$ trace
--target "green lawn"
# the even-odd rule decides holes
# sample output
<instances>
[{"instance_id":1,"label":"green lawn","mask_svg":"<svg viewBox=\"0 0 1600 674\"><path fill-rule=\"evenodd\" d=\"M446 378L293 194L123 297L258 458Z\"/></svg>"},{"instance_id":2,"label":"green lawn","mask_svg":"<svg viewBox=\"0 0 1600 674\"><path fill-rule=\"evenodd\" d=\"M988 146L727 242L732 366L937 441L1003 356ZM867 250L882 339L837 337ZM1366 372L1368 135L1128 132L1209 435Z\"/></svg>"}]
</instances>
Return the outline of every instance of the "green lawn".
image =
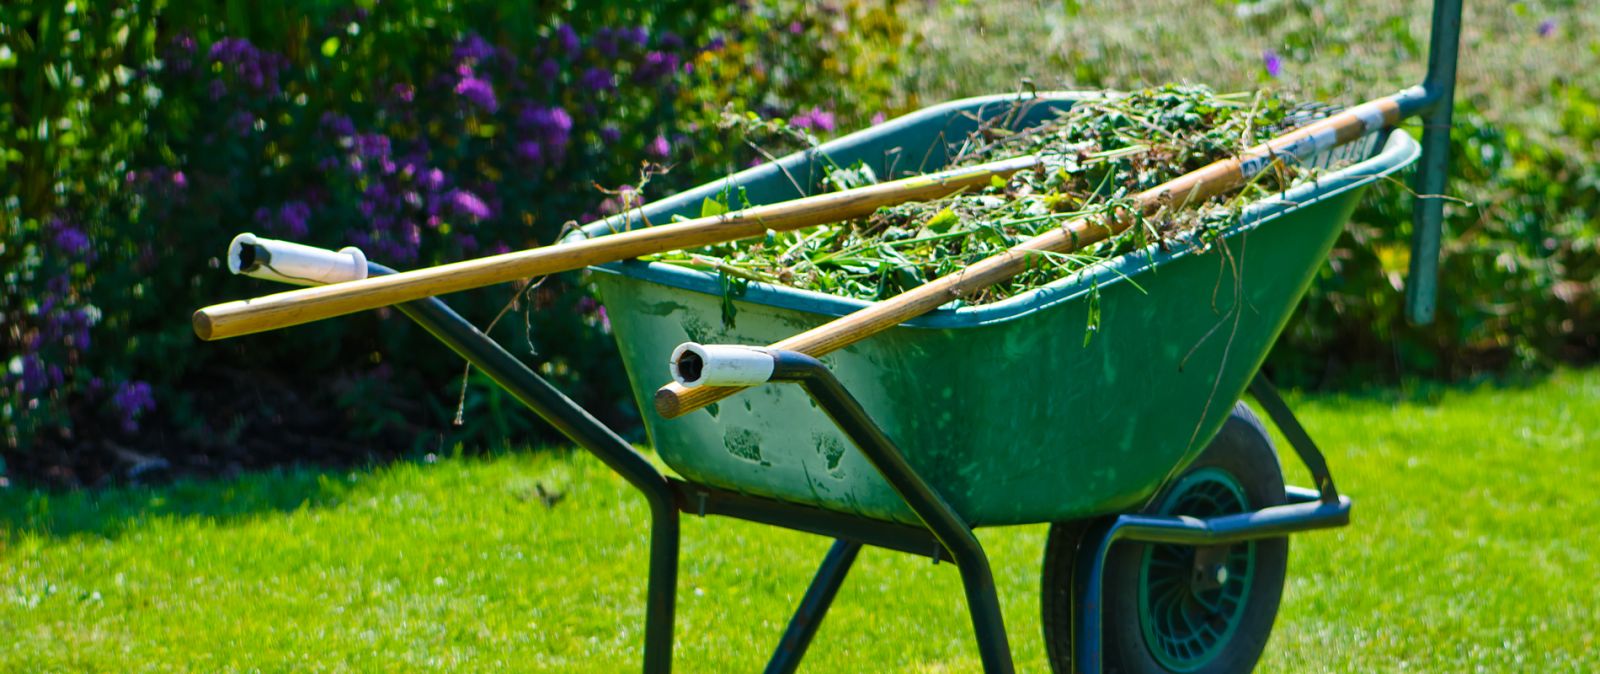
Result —
<instances>
[{"instance_id":1,"label":"green lawn","mask_svg":"<svg viewBox=\"0 0 1600 674\"><path fill-rule=\"evenodd\" d=\"M646 520L642 501L590 457L544 453L397 465L356 473L291 472L168 487L50 495L14 488L0 495L0 671L484 671L633 671L640 653ZM1298 407L1357 506L1351 528L1297 537L1292 549L1290 586L1264 668L1270 671L1594 671L1600 668L1600 527L1593 516L1600 475L1600 371L1562 373L1531 387L1417 394L1300 398ZM686 519L677 659L682 672L758 670L828 541L730 521ZM813 649L809 671L976 671L976 658L954 568L869 549L841 594ZM1021 670L1044 671L1036 614L1042 527L986 531ZM540 486L567 493L553 508L539 498Z\"/></svg>"}]
</instances>

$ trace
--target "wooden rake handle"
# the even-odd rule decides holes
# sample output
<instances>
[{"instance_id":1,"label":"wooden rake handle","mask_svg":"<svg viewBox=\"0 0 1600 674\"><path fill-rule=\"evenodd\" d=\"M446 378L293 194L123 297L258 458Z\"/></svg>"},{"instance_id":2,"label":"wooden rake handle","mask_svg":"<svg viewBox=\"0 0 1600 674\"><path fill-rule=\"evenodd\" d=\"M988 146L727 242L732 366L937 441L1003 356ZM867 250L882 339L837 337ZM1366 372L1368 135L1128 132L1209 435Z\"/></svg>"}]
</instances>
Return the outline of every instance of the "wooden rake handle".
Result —
<instances>
[{"instance_id":1,"label":"wooden rake handle","mask_svg":"<svg viewBox=\"0 0 1600 674\"><path fill-rule=\"evenodd\" d=\"M196 311L192 320L194 331L201 339L214 340L281 328L424 298L678 249L686 249L763 235L768 231L785 231L863 217L885 206L937 198L1042 164L1039 156L1024 156L788 201L568 243L558 244L395 274L277 293L257 298L214 305Z\"/></svg>"},{"instance_id":2,"label":"wooden rake handle","mask_svg":"<svg viewBox=\"0 0 1600 674\"><path fill-rule=\"evenodd\" d=\"M1135 218L1082 216L950 275L935 280L892 298L869 306L821 326L770 345L774 349L790 350L818 357L860 341L959 298L1014 277L1032 266L1040 252L1064 253L1097 243L1128 228ZM1399 122L1402 113L1394 96L1368 102L1293 131L1248 150L1239 157L1218 161L1134 196L1134 207L1149 215L1163 208L1177 208L1200 203L1241 186L1280 159L1304 160L1324 150L1360 138L1367 133ZM740 387L685 387L674 382L658 389L654 400L657 413L670 420L744 390Z\"/></svg>"}]
</instances>

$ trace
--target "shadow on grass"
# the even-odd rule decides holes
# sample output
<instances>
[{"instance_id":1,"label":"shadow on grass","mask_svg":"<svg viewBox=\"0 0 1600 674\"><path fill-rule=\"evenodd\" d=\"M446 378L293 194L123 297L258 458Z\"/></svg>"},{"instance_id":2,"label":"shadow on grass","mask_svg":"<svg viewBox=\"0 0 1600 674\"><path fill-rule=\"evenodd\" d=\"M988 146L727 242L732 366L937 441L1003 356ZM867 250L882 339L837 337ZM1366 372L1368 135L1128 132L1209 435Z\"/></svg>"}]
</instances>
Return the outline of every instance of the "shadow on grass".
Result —
<instances>
[{"instance_id":1,"label":"shadow on grass","mask_svg":"<svg viewBox=\"0 0 1600 674\"><path fill-rule=\"evenodd\" d=\"M304 468L286 468L246 474L232 479L183 479L164 486L123 486L100 489L84 489L63 492L25 486L0 490L0 539L30 534L59 537L87 535L115 538L156 520L195 519L218 523L248 520L268 513L284 513L336 505L355 485L356 475L369 475L371 471Z\"/></svg>"}]
</instances>

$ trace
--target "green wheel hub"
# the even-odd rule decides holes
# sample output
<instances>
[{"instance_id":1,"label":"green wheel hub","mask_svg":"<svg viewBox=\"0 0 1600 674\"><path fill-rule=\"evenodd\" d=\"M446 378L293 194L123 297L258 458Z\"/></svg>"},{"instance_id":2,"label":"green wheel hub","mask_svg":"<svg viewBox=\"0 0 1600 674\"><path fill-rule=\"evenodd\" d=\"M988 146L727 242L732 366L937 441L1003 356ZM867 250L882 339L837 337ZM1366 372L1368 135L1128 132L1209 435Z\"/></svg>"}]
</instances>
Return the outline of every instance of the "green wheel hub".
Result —
<instances>
[{"instance_id":1,"label":"green wheel hub","mask_svg":"<svg viewBox=\"0 0 1600 674\"><path fill-rule=\"evenodd\" d=\"M1171 671L1184 672L1202 668L1223 650L1242 622L1256 568L1256 542L1248 542L1224 546L1198 547L1178 545L1148 545L1141 557L1138 592L1139 619L1149 651L1155 660ZM1163 514L1207 517L1244 512L1250 508L1243 489L1231 474L1216 468L1204 468L1184 476L1167 494L1158 510Z\"/></svg>"}]
</instances>

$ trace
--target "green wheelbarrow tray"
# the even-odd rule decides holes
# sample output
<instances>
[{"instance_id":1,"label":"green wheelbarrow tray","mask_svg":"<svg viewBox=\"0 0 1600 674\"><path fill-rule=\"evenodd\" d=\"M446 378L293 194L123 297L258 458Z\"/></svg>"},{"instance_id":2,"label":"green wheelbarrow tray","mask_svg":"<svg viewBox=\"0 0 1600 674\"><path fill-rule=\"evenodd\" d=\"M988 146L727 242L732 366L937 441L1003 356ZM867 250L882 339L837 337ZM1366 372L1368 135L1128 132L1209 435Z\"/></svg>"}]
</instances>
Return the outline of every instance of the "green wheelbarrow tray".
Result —
<instances>
[{"instance_id":1,"label":"green wheelbarrow tray","mask_svg":"<svg viewBox=\"0 0 1600 674\"><path fill-rule=\"evenodd\" d=\"M941 309L822 359L904 452L915 470L972 526L1065 521L1138 509L1205 449L1260 366L1368 186L1416 160L1419 145L1404 132L1390 132L1336 148L1323 164L1352 163L1248 208L1239 222L1209 244L1183 237L1094 266L1001 303ZM916 524L915 514L804 391L792 386L760 386L676 420L661 418L651 403L671 351L681 343L767 345L866 306L865 302L755 282L733 299L734 321L723 322L724 286L717 275L666 264L631 261L593 268L652 445L668 465L691 482L874 519ZM816 185L825 156L842 166L864 161L882 177L935 170L949 160L950 141L962 139L982 120L1005 114L1016 127L1036 123L1094 94L1054 93L981 97L957 101L915 113L583 228L572 236L599 236L640 224L699 214L703 200L740 187L754 204L803 196L793 179Z\"/></svg>"}]
</instances>

